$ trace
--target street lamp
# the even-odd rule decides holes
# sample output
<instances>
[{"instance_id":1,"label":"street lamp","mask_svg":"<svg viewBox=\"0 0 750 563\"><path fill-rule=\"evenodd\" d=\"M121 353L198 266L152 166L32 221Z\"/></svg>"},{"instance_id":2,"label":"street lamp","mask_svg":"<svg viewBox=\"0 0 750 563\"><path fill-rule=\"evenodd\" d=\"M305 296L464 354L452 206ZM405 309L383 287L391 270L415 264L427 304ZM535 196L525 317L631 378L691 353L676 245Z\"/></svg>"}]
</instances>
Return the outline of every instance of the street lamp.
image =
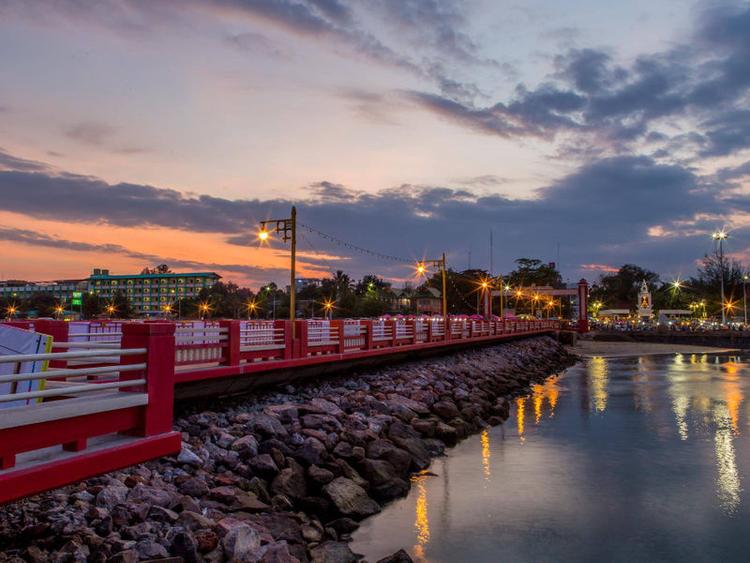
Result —
<instances>
[{"instance_id":1,"label":"street lamp","mask_svg":"<svg viewBox=\"0 0 750 563\"><path fill-rule=\"evenodd\" d=\"M750 276L747 273L743 275L743 296L744 318L744 325L747 325L748 321L747 300L747 283Z\"/></svg>"},{"instance_id":2,"label":"street lamp","mask_svg":"<svg viewBox=\"0 0 750 563\"><path fill-rule=\"evenodd\" d=\"M445 253L443 253L440 259L427 260L423 260L417 264L416 269L417 275L422 276L426 274L428 266L440 268L439 269L441 273L442 289L442 315L446 321L448 316L447 299L446 266Z\"/></svg>"},{"instance_id":3,"label":"street lamp","mask_svg":"<svg viewBox=\"0 0 750 563\"><path fill-rule=\"evenodd\" d=\"M58 318L58 320L61 318L64 312L64 308L62 305L58 304L54 309L56 314Z\"/></svg>"},{"instance_id":4,"label":"street lamp","mask_svg":"<svg viewBox=\"0 0 750 563\"><path fill-rule=\"evenodd\" d=\"M116 312L116 307L112 304L110 304L105 307L105 310L111 319L115 312Z\"/></svg>"},{"instance_id":5,"label":"street lamp","mask_svg":"<svg viewBox=\"0 0 750 563\"><path fill-rule=\"evenodd\" d=\"M166 318L170 318L169 317L173 309L172 305L170 304L166 304L163 306L163 310Z\"/></svg>"},{"instance_id":6,"label":"street lamp","mask_svg":"<svg viewBox=\"0 0 750 563\"><path fill-rule=\"evenodd\" d=\"M262 242L268 241L272 233L281 233L283 242L290 242L291 265L290 280L290 317L292 333L292 338L295 338L295 311L296 305L295 301L296 293L296 207L291 207L291 216L287 219L273 219L260 222L260 230L258 234L258 239Z\"/></svg>"},{"instance_id":7,"label":"street lamp","mask_svg":"<svg viewBox=\"0 0 750 563\"><path fill-rule=\"evenodd\" d=\"M334 307L335 303L336 302L330 299L326 299L323 303L324 314L324 318L328 318L332 315L332 311Z\"/></svg>"},{"instance_id":8,"label":"street lamp","mask_svg":"<svg viewBox=\"0 0 750 563\"><path fill-rule=\"evenodd\" d=\"M14 305L9 305L6 309L7 317L8 315L8 320L12 320L14 316L17 312L18 310L16 306Z\"/></svg>"},{"instance_id":9,"label":"street lamp","mask_svg":"<svg viewBox=\"0 0 750 563\"><path fill-rule=\"evenodd\" d=\"M479 286L485 299L487 299L489 307L488 308L488 313L490 320L492 316L492 297L490 287L491 289L491 282L487 279L483 279L479 281Z\"/></svg>"},{"instance_id":10,"label":"street lamp","mask_svg":"<svg viewBox=\"0 0 750 563\"><path fill-rule=\"evenodd\" d=\"M722 305L721 309L722 321L722 325L726 325L726 313L724 305L725 301L724 280L724 264L723 245L723 241L728 238L728 234L722 229L713 233L711 238L715 241L718 241L719 249L720 271L720 297Z\"/></svg>"},{"instance_id":11,"label":"street lamp","mask_svg":"<svg viewBox=\"0 0 750 563\"><path fill-rule=\"evenodd\" d=\"M248 314L248 318L252 318L252 317L255 313L257 310L257 304L255 300L253 299L247 303Z\"/></svg>"},{"instance_id":12,"label":"street lamp","mask_svg":"<svg viewBox=\"0 0 750 563\"><path fill-rule=\"evenodd\" d=\"M205 316L209 313L211 308L209 304L206 302L204 302L200 304L199 305L200 316L201 320L204 320Z\"/></svg>"}]
</instances>

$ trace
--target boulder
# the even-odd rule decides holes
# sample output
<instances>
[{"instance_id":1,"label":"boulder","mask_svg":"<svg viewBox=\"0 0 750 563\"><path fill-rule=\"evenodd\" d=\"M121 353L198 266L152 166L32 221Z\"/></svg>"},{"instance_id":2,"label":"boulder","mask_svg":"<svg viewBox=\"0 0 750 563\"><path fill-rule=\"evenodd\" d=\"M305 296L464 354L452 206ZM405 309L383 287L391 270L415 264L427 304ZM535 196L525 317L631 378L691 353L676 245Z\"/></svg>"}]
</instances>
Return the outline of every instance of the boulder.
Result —
<instances>
[{"instance_id":1,"label":"boulder","mask_svg":"<svg viewBox=\"0 0 750 563\"><path fill-rule=\"evenodd\" d=\"M311 559L313 563L356 563L359 559L351 550L346 542L341 542L327 541L315 547L310 550Z\"/></svg>"},{"instance_id":2,"label":"boulder","mask_svg":"<svg viewBox=\"0 0 750 563\"><path fill-rule=\"evenodd\" d=\"M247 524L243 524L234 527L223 537L222 544L226 558L230 561L235 563L254 562L258 560L257 553L260 547L261 541L260 536L257 531Z\"/></svg>"},{"instance_id":3,"label":"boulder","mask_svg":"<svg viewBox=\"0 0 750 563\"><path fill-rule=\"evenodd\" d=\"M299 499L307 495L307 489L304 472L301 466L290 459L290 466L281 471L274 479L271 485L271 491L275 494L280 495L284 495L292 499Z\"/></svg>"},{"instance_id":4,"label":"boulder","mask_svg":"<svg viewBox=\"0 0 750 563\"><path fill-rule=\"evenodd\" d=\"M323 487L323 492L333 503L341 514L361 519L376 513L380 511L380 507L377 502L370 498L364 489L351 480L344 477L338 477Z\"/></svg>"},{"instance_id":5,"label":"boulder","mask_svg":"<svg viewBox=\"0 0 750 563\"><path fill-rule=\"evenodd\" d=\"M313 437L307 437L304 441L303 445L298 448L294 455L295 458L302 462L304 466L315 465L319 465L324 462L328 455L326 447L321 441Z\"/></svg>"}]
</instances>

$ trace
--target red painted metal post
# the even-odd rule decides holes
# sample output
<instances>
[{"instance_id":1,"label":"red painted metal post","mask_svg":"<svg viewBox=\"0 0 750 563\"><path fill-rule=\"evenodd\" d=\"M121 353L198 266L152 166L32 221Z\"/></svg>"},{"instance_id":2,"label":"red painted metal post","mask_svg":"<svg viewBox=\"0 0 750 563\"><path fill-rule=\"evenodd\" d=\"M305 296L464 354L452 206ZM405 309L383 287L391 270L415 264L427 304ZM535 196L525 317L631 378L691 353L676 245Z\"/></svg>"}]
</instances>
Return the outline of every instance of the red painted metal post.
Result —
<instances>
[{"instance_id":1,"label":"red painted metal post","mask_svg":"<svg viewBox=\"0 0 750 563\"><path fill-rule=\"evenodd\" d=\"M308 355L308 324L306 320L296 320L294 321L296 328L295 333L297 342L295 348L301 359Z\"/></svg>"},{"instance_id":2,"label":"red painted metal post","mask_svg":"<svg viewBox=\"0 0 750 563\"><path fill-rule=\"evenodd\" d=\"M331 320L331 327L337 329L338 337L337 353L343 354L345 350L344 325L344 321L340 319Z\"/></svg>"},{"instance_id":3,"label":"red painted metal post","mask_svg":"<svg viewBox=\"0 0 750 563\"><path fill-rule=\"evenodd\" d=\"M371 350L373 347L373 321L370 319L361 321L361 326L364 326L365 330L364 339L364 350Z\"/></svg>"},{"instance_id":4,"label":"red painted metal post","mask_svg":"<svg viewBox=\"0 0 750 563\"><path fill-rule=\"evenodd\" d=\"M146 388L149 398L140 427L137 431L138 435L150 436L171 431L173 418L175 374L175 323L123 323L122 348L146 348L145 360L147 365L145 371L127 372L120 377L124 380L146 378ZM143 361L143 356L122 356L122 364L139 363Z\"/></svg>"},{"instance_id":5,"label":"red painted metal post","mask_svg":"<svg viewBox=\"0 0 750 563\"><path fill-rule=\"evenodd\" d=\"M412 336L411 343L413 344L417 344L418 342L417 327L417 323L415 319L408 319L406 320L407 326L411 327L412 332Z\"/></svg>"},{"instance_id":6,"label":"red painted metal post","mask_svg":"<svg viewBox=\"0 0 750 563\"><path fill-rule=\"evenodd\" d=\"M445 317L443 318L444 330L444 340L449 341L447 340L451 340L451 321L449 317Z\"/></svg>"},{"instance_id":7,"label":"red painted metal post","mask_svg":"<svg viewBox=\"0 0 750 563\"><path fill-rule=\"evenodd\" d=\"M238 366L240 363L240 348L241 334L240 336L241 321L237 320L221 320L219 323L220 328L225 328L227 339L223 344L224 354L220 365Z\"/></svg>"},{"instance_id":8,"label":"red painted metal post","mask_svg":"<svg viewBox=\"0 0 750 563\"><path fill-rule=\"evenodd\" d=\"M386 321L387 324L391 326L391 347L395 347L397 344L397 323L395 319L391 319Z\"/></svg>"},{"instance_id":9,"label":"red painted metal post","mask_svg":"<svg viewBox=\"0 0 750 563\"><path fill-rule=\"evenodd\" d=\"M284 348L283 357L285 359L291 359L294 355L294 343L292 338L291 321L287 320L274 320L274 331L282 330Z\"/></svg>"}]
</instances>

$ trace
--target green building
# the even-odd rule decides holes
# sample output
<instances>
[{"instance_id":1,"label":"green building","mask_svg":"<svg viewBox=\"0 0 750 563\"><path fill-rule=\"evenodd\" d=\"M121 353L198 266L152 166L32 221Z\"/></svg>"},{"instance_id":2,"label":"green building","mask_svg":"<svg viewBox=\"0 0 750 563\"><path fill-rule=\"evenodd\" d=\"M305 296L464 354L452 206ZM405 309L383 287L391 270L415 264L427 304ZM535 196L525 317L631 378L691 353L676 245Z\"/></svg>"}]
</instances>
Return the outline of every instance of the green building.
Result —
<instances>
[{"instance_id":1,"label":"green building","mask_svg":"<svg viewBox=\"0 0 750 563\"><path fill-rule=\"evenodd\" d=\"M110 299L115 293L120 292L125 295L136 313L145 316L155 316L163 314L165 308L173 306L176 301L183 298L189 298L197 296L202 289L212 287L221 277L213 272L155 273L128 275L112 275L105 269L94 269L92 275L87 279L88 286L87 290L105 299Z\"/></svg>"}]
</instances>

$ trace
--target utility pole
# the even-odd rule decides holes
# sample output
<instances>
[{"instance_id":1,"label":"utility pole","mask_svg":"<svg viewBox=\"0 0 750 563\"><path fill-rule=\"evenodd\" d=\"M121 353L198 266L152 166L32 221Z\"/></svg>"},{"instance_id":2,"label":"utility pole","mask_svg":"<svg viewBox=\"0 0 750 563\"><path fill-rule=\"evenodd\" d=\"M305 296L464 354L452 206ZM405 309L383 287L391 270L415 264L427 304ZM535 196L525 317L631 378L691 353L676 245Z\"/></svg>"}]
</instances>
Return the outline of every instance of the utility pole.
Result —
<instances>
[{"instance_id":1,"label":"utility pole","mask_svg":"<svg viewBox=\"0 0 750 563\"><path fill-rule=\"evenodd\" d=\"M720 277L720 288L721 312L722 326L726 324L725 298L724 281L724 265L723 242L728 236L726 232L723 229L713 233L712 238L718 242L719 246Z\"/></svg>"},{"instance_id":2,"label":"utility pole","mask_svg":"<svg viewBox=\"0 0 750 563\"><path fill-rule=\"evenodd\" d=\"M270 237L272 233L281 233L283 242L290 242L290 253L291 257L290 274L290 308L289 317L291 322L292 332L292 337L295 338L295 312L296 304L295 300L296 294L296 207L292 205L290 218L286 219L273 219L260 222L261 228L258 234L258 239L262 242L267 241ZM275 316L275 294L274 296L274 318ZM269 231L268 225L271 225L271 230Z\"/></svg>"}]
</instances>

